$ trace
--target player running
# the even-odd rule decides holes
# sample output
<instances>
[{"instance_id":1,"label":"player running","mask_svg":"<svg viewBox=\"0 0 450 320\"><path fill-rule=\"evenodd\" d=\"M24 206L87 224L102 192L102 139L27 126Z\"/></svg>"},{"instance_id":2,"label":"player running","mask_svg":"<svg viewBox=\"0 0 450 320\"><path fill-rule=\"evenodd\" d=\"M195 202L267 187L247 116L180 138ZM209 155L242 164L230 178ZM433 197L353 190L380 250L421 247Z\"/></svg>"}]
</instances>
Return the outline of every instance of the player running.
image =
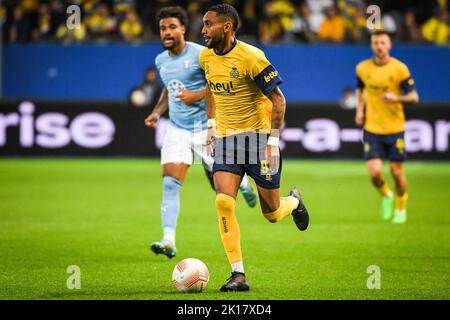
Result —
<instances>
[{"instance_id":1,"label":"player running","mask_svg":"<svg viewBox=\"0 0 450 320\"><path fill-rule=\"evenodd\" d=\"M403 108L403 103L418 103L419 97L414 85L414 81L407 66L400 61L390 56L391 42L389 35L383 31L375 31L371 36L371 47L374 54L373 58L365 60L357 65L356 70L358 86L356 91L357 99L357 108L355 121L358 126L364 126L364 151L370 176L373 184L383 197L381 207L381 216L383 220L390 220L394 223L404 223L407 219L407 183L403 163L405 159L405 145L404 141L405 119ZM395 210L393 213L394 197L385 180L382 173L384 158L389 158L391 173L396 185L395 204Z\"/></svg>"},{"instance_id":2,"label":"player running","mask_svg":"<svg viewBox=\"0 0 450 320\"><path fill-rule=\"evenodd\" d=\"M184 37L188 21L186 12L181 7L166 7L161 9L158 15L160 30L160 37L165 50L155 58L155 64L164 86L163 91L153 111L145 120L145 124L150 127L155 128L160 117L168 108L170 120L161 152L161 160L163 172L163 193L161 207L163 237L161 241L153 242L150 246L151 250L157 254L164 254L172 259L176 254L175 239L176 225L180 209L179 198L179 193L187 171L190 165L196 160L202 161L204 169L213 188L212 173L213 158L206 154L203 144L206 138L206 131L207 119L205 101L205 81L203 72L198 63L199 52L205 47L186 41ZM248 179L244 179L240 185L240 190L249 206L253 208L258 200Z\"/></svg>"},{"instance_id":3,"label":"player running","mask_svg":"<svg viewBox=\"0 0 450 320\"><path fill-rule=\"evenodd\" d=\"M246 173L254 179L257 185L262 213L267 220L274 223L291 214L299 230L306 230L309 222L309 216L296 187L291 190L288 197L280 197L281 160L278 146L280 129L284 118L285 108L285 99L279 87L282 81L278 73L266 58L263 52L257 48L236 39L235 34L238 25L239 17L234 7L226 4L213 6L204 14L202 32L208 48L200 53L199 61L207 80L206 98L208 118L208 133L206 142L211 152L214 144L214 161L213 172L220 233L225 250L233 272L227 283L220 288L221 291L249 291L249 285L245 277L240 241L240 231L235 212L235 199L242 177Z\"/></svg>"}]
</instances>

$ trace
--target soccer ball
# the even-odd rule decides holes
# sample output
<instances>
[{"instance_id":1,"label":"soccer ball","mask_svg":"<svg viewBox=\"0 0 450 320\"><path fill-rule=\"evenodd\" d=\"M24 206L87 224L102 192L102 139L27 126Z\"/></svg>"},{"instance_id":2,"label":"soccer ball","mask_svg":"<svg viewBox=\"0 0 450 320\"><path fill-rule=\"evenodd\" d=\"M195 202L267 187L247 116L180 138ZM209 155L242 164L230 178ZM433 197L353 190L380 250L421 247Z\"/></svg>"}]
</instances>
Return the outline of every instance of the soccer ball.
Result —
<instances>
[{"instance_id":1,"label":"soccer ball","mask_svg":"<svg viewBox=\"0 0 450 320\"><path fill-rule=\"evenodd\" d=\"M172 282L175 286L179 292L189 293L196 292L201 292L206 286L209 280L209 272L206 265L201 261L197 259L193 258L186 258L178 263L175 267L173 271L172 278Z\"/></svg>"}]
</instances>

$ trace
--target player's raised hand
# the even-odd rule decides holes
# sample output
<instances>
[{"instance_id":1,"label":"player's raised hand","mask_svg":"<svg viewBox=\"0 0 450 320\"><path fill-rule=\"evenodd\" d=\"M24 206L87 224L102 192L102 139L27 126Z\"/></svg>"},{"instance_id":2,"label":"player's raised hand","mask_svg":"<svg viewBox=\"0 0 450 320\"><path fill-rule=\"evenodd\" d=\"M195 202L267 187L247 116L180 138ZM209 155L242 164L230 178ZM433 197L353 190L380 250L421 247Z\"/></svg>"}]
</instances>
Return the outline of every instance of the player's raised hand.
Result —
<instances>
[{"instance_id":1,"label":"player's raised hand","mask_svg":"<svg viewBox=\"0 0 450 320\"><path fill-rule=\"evenodd\" d=\"M390 92L389 92L382 95L382 100L386 103L394 103L399 101L399 97L396 95Z\"/></svg>"},{"instance_id":2,"label":"player's raised hand","mask_svg":"<svg viewBox=\"0 0 450 320\"><path fill-rule=\"evenodd\" d=\"M146 126L153 128L156 128L158 120L159 120L160 116L158 113L154 112L152 112L145 120L144 122Z\"/></svg>"},{"instance_id":3,"label":"player's raised hand","mask_svg":"<svg viewBox=\"0 0 450 320\"><path fill-rule=\"evenodd\" d=\"M201 99L198 92L194 92L189 90L184 89L180 89L179 94L175 97L181 99L184 104L189 105L190 105Z\"/></svg>"},{"instance_id":4,"label":"player's raised hand","mask_svg":"<svg viewBox=\"0 0 450 320\"><path fill-rule=\"evenodd\" d=\"M280 163L280 156L279 147L277 146L268 144L266 147L265 153L267 166L271 175L273 175L277 174L279 169Z\"/></svg>"}]
</instances>

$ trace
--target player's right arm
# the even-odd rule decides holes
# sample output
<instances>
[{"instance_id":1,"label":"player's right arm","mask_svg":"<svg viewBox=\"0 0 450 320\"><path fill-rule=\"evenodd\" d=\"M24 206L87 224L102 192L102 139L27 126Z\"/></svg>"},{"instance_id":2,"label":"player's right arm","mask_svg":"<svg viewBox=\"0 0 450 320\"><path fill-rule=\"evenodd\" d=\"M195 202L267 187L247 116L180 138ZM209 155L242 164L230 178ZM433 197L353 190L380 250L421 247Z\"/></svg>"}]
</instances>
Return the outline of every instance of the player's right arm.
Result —
<instances>
[{"instance_id":1,"label":"player's right arm","mask_svg":"<svg viewBox=\"0 0 450 320\"><path fill-rule=\"evenodd\" d=\"M184 89L182 89L178 95L176 97L182 100L184 104L189 105L190 105L205 98L205 90L197 91L192 91Z\"/></svg>"},{"instance_id":2,"label":"player's right arm","mask_svg":"<svg viewBox=\"0 0 450 320\"><path fill-rule=\"evenodd\" d=\"M358 89L360 88L356 89L356 93L357 105L356 109L355 122L357 126L362 127L364 123L364 89Z\"/></svg>"},{"instance_id":3,"label":"player's right arm","mask_svg":"<svg viewBox=\"0 0 450 320\"><path fill-rule=\"evenodd\" d=\"M364 108L365 104L364 95L364 89L365 85L361 78L359 74L359 65L356 70L357 78L357 85L356 94L357 104L355 118L355 122L358 127L362 127L364 124Z\"/></svg>"},{"instance_id":4,"label":"player's right arm","mask_svg":"<svg viewBox=\"0 0 450 320\"><path fill-rule=\"evenodd\" d=\"M216 125L215 121L216 109L214 99L210 90L209 86L207 85L205 89L205 96L206 108L208 120L207 127L208 127L207 131L207 135L206 142L208 155L213 155L213 146L215 141L216 135Z\"/></svg>"},{"instance_id":5,"label":"player's right arm","mask_svg":"<svg viewBox=\"0 0 450 320\"><path fill-rule=\"evenodd\" d=\"M145 120L145 125L152 128L156 128L157 124L158 121L160 117L168 108L168 92L166 88L164 88L157 103L154 108L152 112Z\"/></svg>"}]
</instances>

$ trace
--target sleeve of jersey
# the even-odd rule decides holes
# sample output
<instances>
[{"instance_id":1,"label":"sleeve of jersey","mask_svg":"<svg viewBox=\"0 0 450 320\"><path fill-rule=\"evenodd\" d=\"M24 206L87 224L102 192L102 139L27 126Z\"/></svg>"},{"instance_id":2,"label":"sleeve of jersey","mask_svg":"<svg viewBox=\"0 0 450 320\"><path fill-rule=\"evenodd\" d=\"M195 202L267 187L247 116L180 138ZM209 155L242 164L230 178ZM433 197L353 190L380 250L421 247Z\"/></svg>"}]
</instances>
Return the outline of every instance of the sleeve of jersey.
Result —
<instances>
[{"instance_id":1,"label":"sleeve of jersey","mask_svg":"<svg viewBox=\"0 0 450 320\"><path fill-rule=\"evenodd\" d=\"M400 75L400 79L404 79L400 81L400 88L402 89L403 93L403 94L407 94L412 91L415 90L415 84L408 67L406 65L402 64L401 63L399 70Z\"/></svg>"},{"instance_id":2,"label":"sleeve of jersey","mask_svg":"<svg viewBox=\"0 0 450 320\"><path fill-rule=\"evenodd\" d=\"M364 82L362 80L358 75L357 77L357 88L359 89L363 89L365 86Z\"/></svg>"},{"instance_id":3,"label":"sleeve of jersey","mask_svg":"<svg viewBox=\"0 0 450 320\"><path fill-rule=\"evenodd\" d=\"M161 76L160 71L160 63L158 58L155 58L155 64L156 74L158 79L160 83L164 86L164 83Z\"/></svg>"},{"instance_id":4,"label":"sleeve of jersey","mask_svg":"<svg viewBox=\"0 0 450 320\"><path fill-rule=\"evenodd\" d=\"M365 85L360 75L360 66L358 65L356 69L356 87L359 89L364 89Z\"/></svg>"},{"instance_id":5,"label":"sleeve of jersey","mask_svg":"<svg viewBox=\"0 0 450 320\"><path fill-rule=\"evenodd\" d=\"M257 85L265 95L269 94L271 92L278 86L283 82L278 72L270 63L266 58L259 57L253 65L250 71L251 78L254 80Z\"/></svg>"}]
</instances>

